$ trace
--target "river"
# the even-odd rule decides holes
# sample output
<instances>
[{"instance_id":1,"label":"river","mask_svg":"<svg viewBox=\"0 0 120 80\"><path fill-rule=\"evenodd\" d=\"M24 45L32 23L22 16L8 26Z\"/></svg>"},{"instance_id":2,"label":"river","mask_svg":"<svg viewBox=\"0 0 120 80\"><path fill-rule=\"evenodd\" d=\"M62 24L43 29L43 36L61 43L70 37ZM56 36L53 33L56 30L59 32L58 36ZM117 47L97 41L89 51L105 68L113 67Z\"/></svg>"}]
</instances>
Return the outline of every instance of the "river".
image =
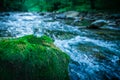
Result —
<instances>
[{"instance_id":1,"label":"river","mask_svg":"<svg viewBox=\"0 0 120 80\"><path fill-rule=\"evenodd\" d=\"M0 13L0 36L1 38L6 37L21 37L27 35L33 34L37 36L47 35L54 39L53 40L55 45L65 52L70 56L71 60L69 64L69 71L70 79L73 80L120 80L120 29L92 29L80 28L76 26L70 25L64 23L63 20L57 20L53 19L53 17L47 15L42 15L39 13L31 13L7 12L2 12L4 13Z\"/></svg>"}]
</instances>

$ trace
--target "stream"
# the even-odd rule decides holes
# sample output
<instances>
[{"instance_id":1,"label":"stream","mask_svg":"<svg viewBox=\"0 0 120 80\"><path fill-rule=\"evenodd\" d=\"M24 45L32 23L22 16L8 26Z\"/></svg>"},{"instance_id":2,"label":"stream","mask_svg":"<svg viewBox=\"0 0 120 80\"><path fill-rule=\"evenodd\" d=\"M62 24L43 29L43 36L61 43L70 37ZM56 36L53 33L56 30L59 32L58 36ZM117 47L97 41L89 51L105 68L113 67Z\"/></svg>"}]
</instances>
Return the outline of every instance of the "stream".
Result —
<instances>
[{"instance_id":1,"label":"stream","mask_svg":"<svg viewBox=\"0 0 120 80\"><path fill-rule=\"evenodd\" d=\"M2 12L4 13L0 13L0 38L13 37L21 37L27 35L33 34L37 36L47 35L53 39L54 40L54 44L58 47L64 52L65 52L70 56L71 60L69 64L69 71L70 79L73 80L120 80L120 29L96 29L92 29L80 28L77 26L75 26L67 24L66 25L67 21L59 20L55 20L53 17L49 16L50 14L43 15L39 13L31 13L7 12Z\"/></svg>"}]
</instances>

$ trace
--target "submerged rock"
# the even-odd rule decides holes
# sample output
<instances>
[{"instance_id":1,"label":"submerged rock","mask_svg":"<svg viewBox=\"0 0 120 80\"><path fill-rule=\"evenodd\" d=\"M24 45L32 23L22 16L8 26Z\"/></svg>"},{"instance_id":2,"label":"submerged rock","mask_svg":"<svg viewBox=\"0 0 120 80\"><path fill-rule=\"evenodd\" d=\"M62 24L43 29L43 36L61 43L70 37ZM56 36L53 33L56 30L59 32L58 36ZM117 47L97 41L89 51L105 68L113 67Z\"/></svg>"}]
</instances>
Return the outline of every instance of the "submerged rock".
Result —
<instances>
[{"instance_id":1,"label":"submerged rock","mask_svg":"<svg viewBox=\"0 0 120 80\"><path fill-rule=\"evenodd\" d=\"M105 25L106 23L107 25L107 21L105 20L97 20L93 22L88 26L88 28L93 29L97 29Z\"/></svg>"},{"instance_id":2,"label":"submerged rock","mask_svg":"<svg viewBox=\"0 0 120 80\"><path fill-rule=\"evenodd\" d=\"M40 38L38 38L34 36L30 35L31 36L20 37L22 38L10 39L6 39L0 40L0 80L69 80L68 74L68 70L69 56L63 52L53 45L53 43L52 39L47 37L48 36L43 36Z\"/></svg>"}]
</instances>

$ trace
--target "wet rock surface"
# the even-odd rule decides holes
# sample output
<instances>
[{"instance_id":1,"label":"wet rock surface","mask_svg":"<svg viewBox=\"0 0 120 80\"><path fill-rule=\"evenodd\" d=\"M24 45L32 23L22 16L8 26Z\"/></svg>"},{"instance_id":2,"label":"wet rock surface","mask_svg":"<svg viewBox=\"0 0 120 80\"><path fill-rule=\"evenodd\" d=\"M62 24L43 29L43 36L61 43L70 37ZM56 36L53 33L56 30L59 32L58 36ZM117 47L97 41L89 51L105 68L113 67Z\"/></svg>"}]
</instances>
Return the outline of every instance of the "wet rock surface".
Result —
<instances>
[{"instance_id":1,"label":"wet rock surface","mask_svg":"<svg viewBox=\"0 0 120 80\"><path fill-rule=\"evenodd\" d=\"M119 80L120 78L120 51L120 26L116 24L116 20L118 20L118 24L120 19L110 19L110 20L105 18L107 14L103 15L103 13L96 14L84 13L79 14L77 17L73 17L74 19L55 18L55 16L59 14L60 13L15 13L10 12L6 13L0 13L0 37L21 37L26 35L33 34L37 36L40 36L45 34L49 36L54 39L54 44L58 47L63 51L70 55L71 59L71 61L69 65L69 72L71 80L105 80L103 79L110 80L114 80L112 79ZM106 26L96 30L97 29L87 29L86 26L88 26L93 22L97 20L106 20L110 23ZM117 26L113 26L113 22L115 22L114 24ZM111 22L112 25L110 25Z\"/></svg>"},{"instance_id":2,"label":"wet rock surface","mask_svg":"<svg viewBox=\"0 0 120 80\"><path fill-rule=\"evenodd\" d=\"M97 29L104 26L106 23L107 25L107 21L105 20L97 20L93 22L87 27L90 29Z\"/></svg>"}]
</instances>

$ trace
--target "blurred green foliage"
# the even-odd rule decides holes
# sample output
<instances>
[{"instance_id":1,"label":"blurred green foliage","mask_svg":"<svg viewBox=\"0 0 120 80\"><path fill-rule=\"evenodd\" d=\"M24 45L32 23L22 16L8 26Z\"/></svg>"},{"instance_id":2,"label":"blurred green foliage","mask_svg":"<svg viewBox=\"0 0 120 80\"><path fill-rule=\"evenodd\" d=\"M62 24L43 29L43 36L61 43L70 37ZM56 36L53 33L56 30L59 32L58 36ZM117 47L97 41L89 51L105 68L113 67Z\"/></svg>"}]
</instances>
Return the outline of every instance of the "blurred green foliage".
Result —
<instances>
[{"instance_id":1,"label":"blurred green foliage","mask_svg":"<svg viewBox=\"0 0 120 80\"><path fill-rule=\"evenodd\" d=\"M95 9L100 10L98 9L107 10L112 10L110 9L120 10L119 6L120 2L120 0L1 0L0 3L0 11L38 11L36 12L44 11L42 12L47 11L62 11L71 10L86 11L90 9Z\"/></svg>"}]
</instances>

